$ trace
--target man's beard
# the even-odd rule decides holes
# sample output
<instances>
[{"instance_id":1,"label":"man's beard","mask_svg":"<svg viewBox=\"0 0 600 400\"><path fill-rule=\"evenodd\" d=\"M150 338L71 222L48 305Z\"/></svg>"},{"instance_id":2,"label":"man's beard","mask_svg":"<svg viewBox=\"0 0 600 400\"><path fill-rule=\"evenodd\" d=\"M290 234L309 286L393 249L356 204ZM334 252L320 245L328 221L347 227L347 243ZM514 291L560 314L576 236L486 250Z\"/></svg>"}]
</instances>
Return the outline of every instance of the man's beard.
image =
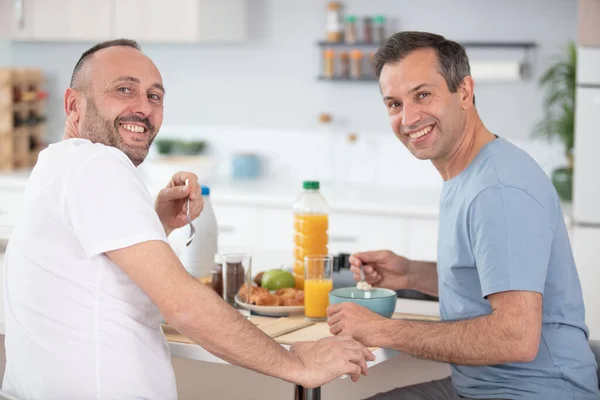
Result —
<instances>
[{"instance_id":1,"label":"man's beard","mask_svg":"<svg viewBox=\"0 0 600 400\"><path fill-rule=\"evenodd\" d=\"M82 134L94 143L101 143L105 145L117 148L127 155L136 167L140 165L148 155L149 149L155 137L155 129L148 119L133 115L118 118L112 123L108 120L102 117L93 99L86 97L87 105L85 117L82 123ZM118 131L119 125L126 122L136 122L143 123L146 127L149 138L147 142L136 145L126 144Z\"/></svg>"}]
</instances>

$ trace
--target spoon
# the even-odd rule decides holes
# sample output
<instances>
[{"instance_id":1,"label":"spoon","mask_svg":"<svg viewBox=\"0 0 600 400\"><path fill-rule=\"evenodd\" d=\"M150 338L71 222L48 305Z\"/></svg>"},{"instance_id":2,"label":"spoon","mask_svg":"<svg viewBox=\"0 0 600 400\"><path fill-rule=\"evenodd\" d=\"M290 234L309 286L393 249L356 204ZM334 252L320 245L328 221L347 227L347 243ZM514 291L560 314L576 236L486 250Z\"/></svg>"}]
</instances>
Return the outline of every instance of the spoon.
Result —
<instances>
[{"instance_id":1,"label":"spoon","mask_svg":"<svg viewBox=\"0 0 600 400\"><path fill-rule=\"evenodd\" d=\"M366 282L365 277L364 271L364 267L361 263L360 270L360 279L361 279L357 284L357 288L364 291L370 291L372 288L372 286Z\"/></svg>"},{"instance_id":2,"label":"spoon","mask_svg":"<svg viewBox=\"0 0 600 400\"><path fill-rule=\"evenodd\" d=\"M194 238L195 234L195 228L192 222L190 214L190 198L188 195L187 202L187 214L188 222L190 226L190 234L188 239L186 243L186 247L189 246ZM187 178L184 184L188 185L189 184L189 180Z\"/></svg>"}]
</instances>

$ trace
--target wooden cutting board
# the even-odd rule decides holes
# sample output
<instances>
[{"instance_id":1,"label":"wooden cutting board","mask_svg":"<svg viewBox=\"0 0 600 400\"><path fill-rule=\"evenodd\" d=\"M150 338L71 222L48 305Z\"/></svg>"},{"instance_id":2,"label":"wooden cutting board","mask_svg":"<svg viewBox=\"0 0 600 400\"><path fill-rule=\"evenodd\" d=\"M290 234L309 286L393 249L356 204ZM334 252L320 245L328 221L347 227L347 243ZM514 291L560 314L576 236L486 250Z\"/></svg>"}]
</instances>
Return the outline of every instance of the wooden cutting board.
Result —
<instances>
[{"instance_id":1,"label":"wooden cutting board","mask_svg":"<svg viewBox=\"0 0 600 400\"><path fill-rule=\"evenodd\" d=\"M396 319L401 320L399 319L412 320L433 321L439 321L441 317L435 316L423 315L419 314L401 313L394 313L392 317L392 319Z\"/></svg>"},{"instance_id":2,"label":"wooden cutting board","mask_svg":"<svg viewBox=\"0 0 600 400\"><path fill-rule=\"evenodd\" d=\"M290 333L279 336L274 339L281 344L292 344L299 341L312 341L331 336L333 335L329 331L329 325L325 322L320 322L308 327L294 331ZM439 320L439 317L405 313L394 313L392 319L423 320L434 321ZM369 348L372 350L375 348Z\"/></svg>"},{"instance_id":3,"label":"wooden cutting board","mask_svg":"<svg viewBox=\"0 0 600 400\"><path fill-rule=\"evenodd\" d=\"M299 341L313 341L328 337L333 335L329 331L329 325L325 322L319 322L311 326L282 335L275 338L276 341L282 344L292 344Z\"/></svg>"},{"instance_id":4,"label":"wooden cutting board","mask_svg":"<svg viewBox=\"0 0 600 400\"><path fill-rule=\"evenodd\" d=\"M256 316L252 316L249 320L253 323L260 329L268 335L273 338L313 325L315 322L307 321L302 317L287 317L275 318ZM171 325L163 324L162 327L168 341L193 344L194 342L182 335L173 327Z\"/></svg>"}]
</instances>

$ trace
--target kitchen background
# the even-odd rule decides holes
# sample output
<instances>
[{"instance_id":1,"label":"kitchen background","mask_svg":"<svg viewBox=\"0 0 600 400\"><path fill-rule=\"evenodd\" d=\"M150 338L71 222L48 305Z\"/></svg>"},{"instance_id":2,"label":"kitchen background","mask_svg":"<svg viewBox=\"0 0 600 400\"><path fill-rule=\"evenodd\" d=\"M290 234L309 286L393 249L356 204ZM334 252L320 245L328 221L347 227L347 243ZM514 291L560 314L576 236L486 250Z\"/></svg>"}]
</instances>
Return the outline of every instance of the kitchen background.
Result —
<instances>
[{"instance_id":1,"label":"kitchen background","mask_svg":"<svg viewBox=\"0 0 600 400\"><path fill-rule=\"evenodd\" d=\"M385 185L428 185L441 183L430 163L415 161L391 133L376 82L330 82L315 79L322 73L322 53L316 42L325 38L326 1L249 0L247 10L247 34L240 44L164 44L142 43L143 49L155 62L162 74L167 90L164 125L160 138L173 135L208 140L207 152L217 156L219 174L228 175L229 155L239 151L260 153L265 174L273 178L341 178L337 170L349 170L346 180ZM542 0L490 2L463 0L458 3L432 0L416 5L412 2L392 0L344 1L343 14L361 16L385 15L388 32L399 30L430 30L459 41L480 42L533 42L538 46L531 51L521 48L468 48L470 60L531 61L530 74L511 82L488 80L476 84L477 107L486 125L497 134L514 140L532 152L548 171L564 161L561 148L549 147L543 142L530 143L533 126L542 116L541 90L537 80L554 56L563 53L568 41L575 39L577 16L576 1ZM48 121L47 137L50 142L59 140L63 128L64 116L62 96L69 82L74 64L91 43L62 43L14 42L10 54L14 65L43 68L48 80L47 90L52 94L47 107ZM326 127L318 122L321 112L332 115L332 123ZM345 140L348 133L357 133L356 142ZM315 159L306 156L310 152Z\"/></svg>"},{"instance_id":2,"label":"kitchen background","mask_svg":"<svg viewBox=\"0 0 600 400\"><path fill-rule=\"evenodd\" d=\"M387 247L412 259L434 260L436 256L438 194L442 181L429 162L416 160L392 134L376 81L318 80L324 73L323 49L318 43L326 39L327 1L259 0L171 0L166 8L164 0L0 0L0 67L39 68L45 80L41 91L39 129L48 144L61 139L64 121L63 95L80 54L102 39L126 36L138 40L160 70L167 90L163 126L149 158L140 168L154 194L175 169L193 169L210 188L219 228L219 251L250 251L258 268L275 268L291 258L293 243L291 204L305 178L323 181L323 193L332 206L330 217L330 253ZM401 30L430 30L460 42L497 43L533 43L535 47L467 46L472 64L489 62L487 71L474 80L477 108L487 128L527 150L550 175L568 163L564 143L532 137L535 124L544 118L544 91L538 79L565 52L570 41L578 45L578 122L575 155L575 199L562 201L584 294L591 337L600 340L600 308L598 262L600 258L600 176L596 158L600 135L596 135L600 112L600 0L411 1L405 0L343 0L342 14L359 16L359 40L362 36L362 17L384 15L388 34ZM239 368L173 357L180 398L197 398L200 377L204 398L282 398L291 394L290 385ZM449 372L444 364L416 361L405 354L372 369L359 385L338 381L324 387L324 397L332 400L364 397L393 387L446 376ZM28 167L0 173L0 266L4 244L18 218ZM440 312L436 301L398 299L397 310L434 315ZM163 157L158 150L168 146L168 137L190 142L179 154L201 149L201 157ZM0 169L7 150L1 147L14 133L3 129L2 76L0 69ZM24 25L20 27L13 5L24 4ZM503 66L526 65L523 75ZM238 384L224 386L222 376ZM0 334L3 330L3 318L0 314ZM360 47L366 54L373 48Z\"/></svg>"}]
</instances>

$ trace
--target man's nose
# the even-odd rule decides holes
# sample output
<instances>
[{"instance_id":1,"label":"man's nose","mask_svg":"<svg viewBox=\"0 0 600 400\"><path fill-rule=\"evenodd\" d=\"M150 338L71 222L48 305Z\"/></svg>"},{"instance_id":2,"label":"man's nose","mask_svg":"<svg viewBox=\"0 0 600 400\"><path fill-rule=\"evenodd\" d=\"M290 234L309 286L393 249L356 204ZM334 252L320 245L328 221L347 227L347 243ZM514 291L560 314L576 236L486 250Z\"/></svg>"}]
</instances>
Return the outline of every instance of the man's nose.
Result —
<instances>
[{"instance_id":1,"label":"man's nose","mask_svg":"<svg viewBox=\"0 0 600 400\"><path fill-rule=\"evenodd\" d=\"M132 111L143 118L145 118L151 115L152 111L152 106L150 102L150 101L146 95L140 95L135 104Z\"/></svg>"},{"instance_id":2,"label":"man's nose","mask_svg":"<svg viewBox=\"0 0 600 400\"><path fill-rule=\"evenodd\" d=\"M419 107L414 105L407 105L405 104L403 108L402 123L403 129L407 130L415 128L418 124L422 117L421 111Z\"/></svg>"}]
</instances>

